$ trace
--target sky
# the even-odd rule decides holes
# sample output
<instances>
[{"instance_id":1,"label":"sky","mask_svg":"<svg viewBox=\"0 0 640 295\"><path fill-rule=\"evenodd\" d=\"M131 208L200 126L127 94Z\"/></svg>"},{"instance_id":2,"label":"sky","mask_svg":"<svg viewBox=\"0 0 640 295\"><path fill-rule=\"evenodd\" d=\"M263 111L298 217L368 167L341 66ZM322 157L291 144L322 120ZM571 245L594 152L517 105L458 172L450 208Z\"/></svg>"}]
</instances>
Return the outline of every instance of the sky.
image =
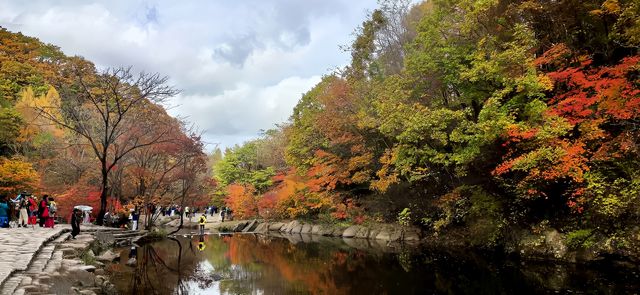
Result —
<instances>
[{"instance_id":1,"label":"sky","mask_svg":"<svg viewBox=\"0 0 640 295\"><path fill-rule=\"evenodd\" d=\"M93 62L101 69L131 65L135 71L157 72L170 77L170 84L181 90L180 94L170 100L166 106L171 115L184 118L201 130L208 149L229 147L258 136L261 130L270 128L288 119L301 95L311 89L326 74L349 63L349 54L338 47L350 44L355 30L376 6L376 0L204 0L182 1L169 0L147 1L137 0L115 1L61 0L1 0L0 5L0 26L58 46L68 55L80 55Z\"/></svg>"}]
</instances>

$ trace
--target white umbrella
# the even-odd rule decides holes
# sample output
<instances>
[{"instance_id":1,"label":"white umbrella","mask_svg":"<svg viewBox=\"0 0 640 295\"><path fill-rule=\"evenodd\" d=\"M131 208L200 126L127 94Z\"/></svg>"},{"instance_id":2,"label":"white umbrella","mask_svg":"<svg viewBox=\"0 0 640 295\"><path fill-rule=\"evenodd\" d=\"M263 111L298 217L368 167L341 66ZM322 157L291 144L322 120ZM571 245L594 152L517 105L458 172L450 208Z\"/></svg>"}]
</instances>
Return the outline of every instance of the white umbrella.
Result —
<instances>
[{"instance_id":1,"label":"white umbrella","mask_svg":"<svg viewBox=\"0 0 640 295\"><path fill-rule=\"evenodd\" d=\"M84 205L77 205L79 206L75 206L74 209L78 209L82 211L91 211L94 209L90 206Z\"/></svg>"}]
</instances>

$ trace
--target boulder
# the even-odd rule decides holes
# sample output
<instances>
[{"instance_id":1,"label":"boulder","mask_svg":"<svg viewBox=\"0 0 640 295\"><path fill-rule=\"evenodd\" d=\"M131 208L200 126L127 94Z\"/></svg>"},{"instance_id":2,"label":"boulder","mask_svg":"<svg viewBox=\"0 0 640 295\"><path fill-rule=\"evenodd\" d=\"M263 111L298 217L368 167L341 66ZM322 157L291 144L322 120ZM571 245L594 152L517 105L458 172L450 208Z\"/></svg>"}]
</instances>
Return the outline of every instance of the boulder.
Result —
<instances>
[{"instance_id":1,"label":"boulder","mask_svg":"<svg viewBox=\"0 0 640 295\"><path fill-rule=\"evenodd\" d=\"M301 224L296 220L295 220L288 223L281 228L280 231L286 233L291 233L291 231L297 226Z\"/></svg>"},{"instance_id":2,"label":"boulder","mask_svg":"<svg viewBox=\"0 0 640 295\"><path fill-rule=\"evenodd\" d=\"M104 276L100 275L96 275L95 280L94 278L95 286L99 287L103 285L106 280L107 282L107 280Z\"/></svg>"},{"instance_id":3,"label":"boulder","mask_svg":"<svg viewBox=\"0 0 640 295\"><path fill-rule=\"evenodd\" d=\"M93 287L95 283L95 276L91 273L87 272L83 270L76 269L72 269L69 273L69 277L73 278L75 281L74 285L78 286L87 287Z\"/></svg>"},{"instance_id":4,"label":"boulder","mask_svg":"<svg viewBox=\"0 0 640 295\"><path fill-rule=\"evenodd\" d=\"M381 230L376 237L377 240L388 241L398 241L402 238L402 234L401 230L391 227L389 227Z\"/></svg>"},{"instance_id":5,"label":"boulder","mask_svg":"<svg viewBox=\"0 0 640 295\"><path fill-rule=\"evenodd\" d=\"M70 268L78 265L82 263L78 260L72 259L63 259L61 262L61 266L66 268Z\"/></svg>"},{"instance_id":6,"label":"boulder","mask_svg":"<svg viewBox=\"0 0 640 295\"><path fill-rule=\"evenodd\" d=\"M234 232L240 232L245 228L248 223L249 222L240 222L234 226L232 230Z\"/></svg>"},{"instance_id":7,"label":"boulder","mask_svg":"<svg viewBox=\"0 0 640 295\"><path fill-rule=\"evenodd\" d=\"M565 257L567 253L567 247L565 244L563 235L554 229L555 230L550 230L545 232L545 243L547 246L550 253L553 257L557 259L561 259Z\"/></svg>"},{"instance_id":8,"label":"boulder","mask_svg":"<svg viewBox=\"0 0 640 295\"><path fill-rule=\"evenodd\" d=\"M268 229L270 231L280 231L280 230L284 225L284 224L280 222L276 222L276 223L269 224Z\"/></svg>"},{"instance_id":9,"label":"boulder","mask_svg":"<svg viewBox=\"0 0 640 295\"><path fill-rule=\"evenodd\" d=\"M301 224L299 224L297 225L291 229L290 233L293 234L297 234L301 233L301 231L303 227L303 225Z\"/></svg>"},{"instance_id":10,"label":"boulder","mask_svg":"<svg viewBox=\"0 0 640 295\"><path fill-rule=\"evenodd\" d=\"M361 227L362 226L354 225L349 227L343 231L342 236L344 238L351 238L355 237L357 232L360 231Z\"/></svg>"},{"instance_id":11,"label":"boulder","mask_svg":"<svg viewBox=\"0 0 640 295\"><path fill-rule=\"evenodd\" d=\"M108 250L96 257L96 260L102 262L112 262L118 258L118 255L117 255L110 250Z\"/></svg>"},{"instance_id":12,"label":"boulder","mask_svg":"<svg viewBox=\"0 0 640 295\"><path fill-rule=\"evenodd\" d=\"M112 283L107 281L108 282L105 282L102 288L104 294L111 295L118 294L118 292L116 288Z\"/></svg>"},{"instance_id":13,"label":"boulder","mask_svg":"<svg viewBox=\"0 0 640 295\"><path fill-rule=\"evenodd\" d=\"M369 232L368 239L376 239L377 236L380 232L380 228L375 226L371 228Z\"/></svg>"},{"instance_id":14,"label":"boulder","mask_svg":"<svg viewBox=\"0 0 640 295\"><path fill-rule=\"evenodd\" d=\"M312 234L316 235L321 234L322 228L324 228L320 225L313 225L311 230L311 234Z\"/></svg>"},{"instance_id":15,"label":"boulder","mask_svg":"<svg viewBox=\"0 0 640 295\"><path fill-rule=\"evenodd\" d=\"M268 231L269 225L266 223L261 223L259 224L258 224L254 231L254 232L259 233L266 233Z\"/></svg>"},{"instance_id":16,"label":"boulder","mask_svg":"<svg viewBox=\"0 0 640 295\"><path fill-rule=\"evenodd\" d=\"M565 244L563 235L559 233L554 229L544 231L541 235L536 235L523 231L520 235L517 246L520 256L538 260L550 258L563 260L567 260L567 247Z\"/></svg>"},{"instance_id":17,"label":"boulder","mask_svg":"<svg viewBox=\"0 0 640 295\"><path fill-rule=\"evenodd\" d=\"M253 220L247 224L242 231L243 232L249 232L254 231L258 224L256 220Z\"/></svg>"},{"instance_id":18,"label":"boulder","mask_svg":"<svg viewBox=\"0 0 640 295\"><path fill-rule=\"evenodd\" d=\"M345 230L345 228L341 227L337 227L336 229L335 227L330 235L330 236L337 237L341 237L343 233Z\"/></svg>"},{"instance_id":19,"label":"boulder","mask_svg":"<svg viewBox=\"0 0 640 295\"><path fill-rule=\"evenodd\" d=\"M367 239L370 231L368 227L361 226L359 231L357 232L356 233L355 238L362 239Z\"/></svg>"},{"instance_id":20,"label":"boulder","mask_svg":"<svg viewBox=\"0 0 640 295\"><path fill-rule=\"evenodd\" d=\"M333 234L334 230L336 229L328 226L324 226L320 229L319 233L320 235L325 236L330 236Z\"/></svg>"},{"instance_id":21,"label":"boulder","mask_svg":"<svg viewBox=\"0 0 640 295\"><path fill-rule=\"evenodd\" d=\"M308 224L304 224L302 227L301 231L299 232L302 234L310 234L312 230L312 225Z\"/></svg>"},{"instance_id":22,"label":"boulder","mask_svg":"<svg viewBox=\"0 0 640 295\"><path fill-rule=\"evenodd\" d=\"M419 234L418 230L412 229L408 229L404 232L403 236L403 240L405 241L412 242L420 241L420 232Z\"/></svg>"}]
</instances>

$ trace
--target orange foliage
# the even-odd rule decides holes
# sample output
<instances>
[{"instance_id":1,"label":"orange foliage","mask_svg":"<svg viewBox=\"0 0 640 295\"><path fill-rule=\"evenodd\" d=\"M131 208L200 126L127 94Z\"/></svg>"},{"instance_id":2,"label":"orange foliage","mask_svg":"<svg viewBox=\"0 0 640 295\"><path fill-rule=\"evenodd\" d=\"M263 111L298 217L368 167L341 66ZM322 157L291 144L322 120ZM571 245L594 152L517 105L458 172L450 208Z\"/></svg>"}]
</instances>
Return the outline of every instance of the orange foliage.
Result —
<instances>
[{"instance_id":1,"label":"orange foliage","mask_svg":"<svg viewBox=\"0 0 640 295\"><path fill-rule=\"evenodd\" d=\"M565 181L570 185L565 194L574 198L582 193L584 184L584 174L597 161L607 161L637 152L638 142L638 133L622 131L634 125L640 117L640 90L637 83L637 73L639 69L640 56L627 57L617 64L610 66L596 66L589 57L583 56L572 59L572 52L565 46L561 44L548 51L535 61L537 66L551 71L546 74L555 84L553 93L547 103L549 107L546 112L547 117L561 117L574 128L566 133L549 138L548 135L540 134L539 127L520 127L515 125L507 130L503 146L508 149L503 162L496 167L492 174L499 176L518 171L527 173L517 181L517 187L530 196L545 195L545 185ZM580 208L574 199L569 202L570 207Z\"/></svg>"},{"instance_id":2,"label":"orange foliage","mask_svg":"<svg viewBox=\"0 0 640 295\"><path fill-rule=\"evenodd\" d=\"M235 216L239 218L251 218L257 216L258 211L256 197L254 196L255 190L251 185L232 184L227 187L228 195L225 201L228 206L232 209Z\"/></svg>"},{"instance_id":3,"label":"orange foliage","mask_svg":"<svg viewBox=\"0 0 640 295\"><path fill-rule=\"evenodd\" d=\"M326 166L314 166L307 175L299 175L294 168L284 173L280 173L273 177L274 186L262 195L255 195L256 190L249 185L232 184L228 186L228 195L225 203L236 212L236 216L244 218L259 216L263 218L295 218L310 215L316 215L324 212L328 213L334 211L332 215L336 215L340 220L361 215L361 212L356 212L354 203L349 200L342 203L342 195L333 190L338 181L330 168ZM360 220L365 221L361 216ZM328 173L319 173L323 171Z\"/></svg>"}]
</instances>

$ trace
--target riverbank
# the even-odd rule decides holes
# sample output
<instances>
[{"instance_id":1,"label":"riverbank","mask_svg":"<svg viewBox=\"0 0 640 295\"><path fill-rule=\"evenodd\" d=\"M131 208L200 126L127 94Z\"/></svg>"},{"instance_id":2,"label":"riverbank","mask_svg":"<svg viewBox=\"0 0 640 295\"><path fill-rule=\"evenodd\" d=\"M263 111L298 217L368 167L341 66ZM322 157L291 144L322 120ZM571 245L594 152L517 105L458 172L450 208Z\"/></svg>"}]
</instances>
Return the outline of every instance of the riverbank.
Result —
<instances>
[{"instance_id":1,"label":"riverbank","mask_svg":"<svg viewBox=\"0 0 640 295\"><path fill-rule=\"evenodd\" d=\"M394 247L401 243L421 244L436 249L477 250L493 252L529 261L552 261L566 263L611 263L636 268L640 265L640 231L637 227L627 230L622 234L607 236L594 231L561 232L544 224L531 228L518 228L490 227L490 229L471 231L465 227L452 227L437 233L423 231L416 227L405 227L395 224L344 225L336 224L321 224L298 220L283 221L240 220L227 222L209 221L206 225L206 229L215 232L248 232L264 234L280 234L293 237L293 241L311 240L306 236L316 236L342 238L351 244L358 245L365 239L370 246ZM197 222L185 220L184 228L195 230L199 227Z\"/></svg>"}]
</instances>

